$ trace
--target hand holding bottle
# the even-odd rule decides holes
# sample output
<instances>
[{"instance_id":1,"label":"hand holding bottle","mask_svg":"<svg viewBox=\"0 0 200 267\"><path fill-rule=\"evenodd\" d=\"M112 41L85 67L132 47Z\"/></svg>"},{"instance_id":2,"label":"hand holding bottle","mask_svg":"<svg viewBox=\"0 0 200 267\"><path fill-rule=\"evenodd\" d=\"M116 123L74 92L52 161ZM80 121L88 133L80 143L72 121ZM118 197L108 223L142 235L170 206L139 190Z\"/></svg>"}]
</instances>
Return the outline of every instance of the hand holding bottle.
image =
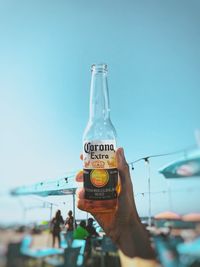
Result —
<instances>
[{"instance_id":1,"label":"hand holding bottle","mask_svg":"<svg viewBox=\"0 0 200 267\"><path fill-rule=\"evenodd\" d=\"M132 184L130 176L129 167L127 163L125 158L123 149L119 148L116 152L116 159L118 171L119 171L120 187L118 191L118 196L117 205L114 211L108 212L95 212L93 206L96 205L95 201L86 199L84 197L84 188L78 190L77 193L78 201L77 205L79 209L86 211L91 213L108 236L110 236L113 241L119 248L124 254L130 257L138 257L146 259L150 259L154 258L154 253L150 245L148 234L141 223L137 212L133 195L133 191ZM77 181L83 181L83 174L81 171L76 178Z\"/></svg>"},{"instance_id":2,"label":"hand holding bottle","mask_svg":"<svg viewBox=\"0 0 200 267\"><path fill-rule=\"evenodd\" d=\"M107 82L107 64L97 64L92 66L92 72L90 96L90 114L88 123L83 136L83 171L77 175L76 180L84 182L83 187L77 191L78 203L78 208L91 213L106 233L126 256L133 258L137 257L145 259L150 259L154 258L154 253L151 247L147 233L140 221L134 201L132 184L128 165L125 159L124 153L122 148L116 149L116 131L110 119L110 110L108 89Z\"/></svg>"}]
</instances>

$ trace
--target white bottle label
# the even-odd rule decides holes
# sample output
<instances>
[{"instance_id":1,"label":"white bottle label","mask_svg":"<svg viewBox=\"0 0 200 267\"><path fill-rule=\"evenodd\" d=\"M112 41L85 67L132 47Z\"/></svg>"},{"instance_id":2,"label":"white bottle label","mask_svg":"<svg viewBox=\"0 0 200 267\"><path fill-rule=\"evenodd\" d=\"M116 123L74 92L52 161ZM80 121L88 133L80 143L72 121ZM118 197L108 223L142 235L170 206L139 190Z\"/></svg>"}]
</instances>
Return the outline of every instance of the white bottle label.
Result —
<instances>
[{"instance_id":1,"label":"white bottle label","mask_svg":"<svg viewBox=\"0 0 200 267\"><path fill-rule=\"evenodd\" d=\"M83 145L83 165L84 169L109 169L116 168L116 160L115 156L116 144L115 140L94 140L92 141L85 141Z\"/></svg>"},{"instance_id":2,"label":"white bottle label","mask_svg":"<svg viewBox=\"0 0 200 267\"><path fill-rule=\"evenodd\" d=\"M116 147L116 142L113 140L95 140L93 141L85 141L83 145L83 173L85 193L85 198L92 200L109 200L117 198L118 171L116 167L117 166L116 161L115 153Z\"/></svg>"}]
</instances>

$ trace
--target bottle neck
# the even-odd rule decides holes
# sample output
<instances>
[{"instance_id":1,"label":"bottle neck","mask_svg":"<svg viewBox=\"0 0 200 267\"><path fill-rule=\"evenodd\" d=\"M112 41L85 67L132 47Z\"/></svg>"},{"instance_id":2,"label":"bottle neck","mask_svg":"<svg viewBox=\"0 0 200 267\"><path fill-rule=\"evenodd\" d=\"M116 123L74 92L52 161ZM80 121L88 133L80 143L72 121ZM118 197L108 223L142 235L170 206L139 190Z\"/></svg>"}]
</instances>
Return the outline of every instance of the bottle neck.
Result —
<instances>
[{"instance_id":1,"label":"bottle neck","mask_svg":"<svg viewBox=\"0 0 200 267\"><path fill-rule=\"evenodd\" d=\"M109 96L108 93L107 76L107 72L106 65L93 65L92 68L91 88L90 91L90 121L101 120L108 120L110 116Z\"/></svg>"}]
</instances>

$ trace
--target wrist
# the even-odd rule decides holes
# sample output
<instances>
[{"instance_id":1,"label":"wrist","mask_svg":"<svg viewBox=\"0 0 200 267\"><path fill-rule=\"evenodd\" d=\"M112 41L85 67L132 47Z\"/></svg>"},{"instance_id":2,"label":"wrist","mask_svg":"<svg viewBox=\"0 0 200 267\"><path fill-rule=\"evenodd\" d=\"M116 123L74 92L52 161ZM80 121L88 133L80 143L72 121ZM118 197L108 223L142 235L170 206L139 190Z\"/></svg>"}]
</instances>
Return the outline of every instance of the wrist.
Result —
<instances>
[{"instance_id":1,"label":"wrist","mask_svg":"<svg viewBox=\"0 0 200 267\"><path fill-rule=\"evenodd\" d=\"M143 259L139 257L136 257L132 258L128 257L124 254L123 253L120 249L118 252L119 254L121 265L123 267L134 267L138 266L143 267L157 267L161 265L158 265L156 260L154 259Z\"/></svg>"},{"instance_id":2,"label":"wrist","mask_svg":"<svg viewBox=\"0 0 200 267\"><path fill-rule=\"evenodd\" d=\"M121 230L121 233L117 242L117 244L120 250L127 256L133 258L133 257L137 257L145 259L153 259L155 258L155 254L151 246L151 244L149 238L148 233L144 227L141 223L142 222L135 220L137 221L131 221L126 227L125 225L122 232Z\"/></svg>"}]
</instances>

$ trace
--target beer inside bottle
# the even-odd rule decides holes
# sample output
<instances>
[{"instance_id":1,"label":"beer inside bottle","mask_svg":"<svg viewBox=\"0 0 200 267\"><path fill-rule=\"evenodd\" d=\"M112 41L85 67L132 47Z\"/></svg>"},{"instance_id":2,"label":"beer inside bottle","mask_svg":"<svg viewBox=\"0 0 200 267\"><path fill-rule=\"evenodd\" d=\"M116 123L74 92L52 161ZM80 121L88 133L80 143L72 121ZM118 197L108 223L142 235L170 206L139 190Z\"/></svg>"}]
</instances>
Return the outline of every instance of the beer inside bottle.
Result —
<instances>
[{"instance_id":1,"label":"beer inside bottle","mask_svg":"<svg viewBox=\"0 0 200 267\"><path fill-rule=\"evenodd\" d=\"M110 113L109 98L107 82L107 64L96 64L91 67L92 72L90 94L90 110L89 121L84 133L83 140L83 170L85 194L85 199L91 200L91 210L105 212L115 209L117 201L118 172L116 164L115 152L116 148L116 131L110 119Z\"/></svg>"}]
</instances>

